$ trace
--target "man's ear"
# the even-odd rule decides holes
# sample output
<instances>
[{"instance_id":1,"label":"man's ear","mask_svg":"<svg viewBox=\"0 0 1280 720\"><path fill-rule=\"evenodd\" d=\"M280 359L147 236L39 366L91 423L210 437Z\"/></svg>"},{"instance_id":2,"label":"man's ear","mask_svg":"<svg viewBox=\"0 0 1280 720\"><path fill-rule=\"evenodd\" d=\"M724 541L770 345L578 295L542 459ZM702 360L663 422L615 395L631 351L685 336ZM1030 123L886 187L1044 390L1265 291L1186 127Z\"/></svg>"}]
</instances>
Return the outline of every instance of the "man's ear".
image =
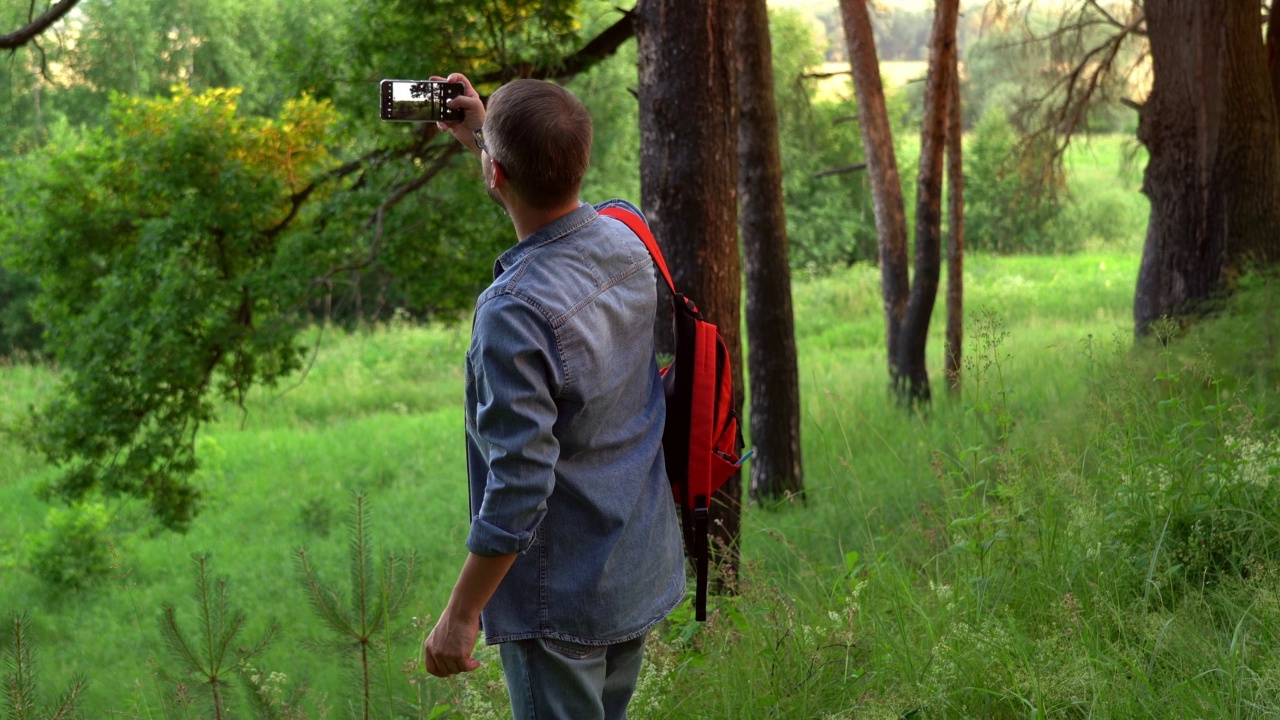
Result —
<instances>
[{"instance_id":1,"label":"man's ear","mask_svg":"<svg viewBox=\"0 0 1280 720\"><path fill-rule=\"evenodd\" d=\"M506 183L505 171L501 164L491 158L491 162L493 170L493 177L492 182L494 190L501 184Z\"/></svg>"}]
</instances>

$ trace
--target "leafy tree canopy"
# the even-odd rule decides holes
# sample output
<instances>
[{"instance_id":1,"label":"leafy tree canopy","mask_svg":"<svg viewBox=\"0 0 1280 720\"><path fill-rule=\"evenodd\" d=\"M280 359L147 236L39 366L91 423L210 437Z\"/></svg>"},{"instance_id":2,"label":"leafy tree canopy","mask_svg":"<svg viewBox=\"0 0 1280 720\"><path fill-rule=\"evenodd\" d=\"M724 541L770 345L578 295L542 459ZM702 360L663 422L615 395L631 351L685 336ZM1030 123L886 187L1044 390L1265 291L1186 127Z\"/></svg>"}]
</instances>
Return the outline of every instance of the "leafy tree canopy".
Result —
<instances>
[{"instance_id":1,"label":"leafy tree canopy","mask_svg":"<svg viewBox=\"0 0 1280 720\"><path fill-rule=\"evenodd\" d=\"M236 113L237 90L211 90L198 94L179 86L168 99L142 100L116 95L111 102L109 130L92 131L74 146L49 149L25 174L26 182L9 201L0 244L17 267L38 276L43 289L35 309L48 328L45 342L66 373L54 400L34 416L30 436L34 445L64 471L47 489L54 494L77 500L94 491L145 498L162 524L179 529L191 521L200 491L187 480L195 466L193 443L196 427L213 416L213 396L239 401L254 382L270 385L299 367L298 312L310 282L336 259L333 251L299 219L301 202L334 164L324 142L336 115L330 104L305 97L287 103L277 118L252 118Z\"/></svg>"},{"instance_id":2,"label":"leafy tree canopy","mask_svg":"<svg viewBox=\"0 0 1280 720\"><path fill-rule=\"evenodd\" d=\"M85 0L73 20L16 53L0 83L10 99L2 113L22 130L0 146L0 261L6 266L0 289L30 301L35 321L45 324L45 352L63 367L63 383L51 402L34 412L22 433L60 472L46 492L72 501L96 494L144 499L164 527L187 527L199 507L194 438L220 402L240 402L252 385L273 385L302 364L298 332L318 312L356 320L404 306L416 314L446 314L469 306L490 273L492 258L509 244L497 207L487 200L474 163L462 161L457 145L428 125L377 122L377 80L467 71L486 89L514 76L571 74L612 53L627 28L582 57L572 57L586 39L619 21L619 10L600 0L501 0L481 6L458 0L386 0L376 3L219 0L193 5L146 0ZM6 338L19 326L1 317Z\"/></svg>"}]
</instances>

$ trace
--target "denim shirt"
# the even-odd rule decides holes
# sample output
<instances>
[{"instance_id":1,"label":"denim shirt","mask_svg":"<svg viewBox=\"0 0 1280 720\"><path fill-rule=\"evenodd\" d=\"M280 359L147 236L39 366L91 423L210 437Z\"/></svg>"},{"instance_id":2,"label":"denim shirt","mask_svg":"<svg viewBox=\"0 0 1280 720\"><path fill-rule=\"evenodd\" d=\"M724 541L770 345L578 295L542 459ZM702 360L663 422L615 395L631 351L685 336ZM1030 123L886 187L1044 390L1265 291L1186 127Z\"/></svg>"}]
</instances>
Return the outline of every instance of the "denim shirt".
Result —
<instances>
[{"instance_id":1,"label":"denim shirt","mask_svg":"<svg viewBox=\"0 0 1280 720\"><path fill-rule=\"evenodd\" d=\"M638 637L659 621L683 598L685 581L681 536L662 451L665 400L654 354L653 327L657 303L655 268L642 242L621 222L598 215L594 207L584 204L525 238L497 259L494 283L478 297L471 343L466 359L467 457L472 520L466 546L481 556L519 555L481 615L487 644L541 637L592 645L610 644Z\"/></svg>"}]
</instances>

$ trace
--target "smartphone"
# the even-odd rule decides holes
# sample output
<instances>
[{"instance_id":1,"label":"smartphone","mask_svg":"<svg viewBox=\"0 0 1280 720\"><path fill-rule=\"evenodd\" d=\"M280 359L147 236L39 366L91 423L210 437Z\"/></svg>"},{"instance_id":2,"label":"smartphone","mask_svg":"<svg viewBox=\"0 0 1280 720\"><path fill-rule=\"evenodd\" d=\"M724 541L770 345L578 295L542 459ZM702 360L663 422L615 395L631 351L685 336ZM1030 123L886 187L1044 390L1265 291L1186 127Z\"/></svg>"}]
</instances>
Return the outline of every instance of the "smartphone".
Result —
<instances>
[{"instance_id":1,"label":"smartphone","mask_svg":"<svg viewBox=\"0 0 1280 720\"><path fill-rule=\"evenodd\" d=\"M381 108L381 119L385 121L429 122L442 121L462 121L464 116L463 110L448 108L445 103L448 99L464 95L464 86L460 83L449 83L442 81L418 80L399 80L385 79L380 82Z\"/></svg>"}]
</instances>

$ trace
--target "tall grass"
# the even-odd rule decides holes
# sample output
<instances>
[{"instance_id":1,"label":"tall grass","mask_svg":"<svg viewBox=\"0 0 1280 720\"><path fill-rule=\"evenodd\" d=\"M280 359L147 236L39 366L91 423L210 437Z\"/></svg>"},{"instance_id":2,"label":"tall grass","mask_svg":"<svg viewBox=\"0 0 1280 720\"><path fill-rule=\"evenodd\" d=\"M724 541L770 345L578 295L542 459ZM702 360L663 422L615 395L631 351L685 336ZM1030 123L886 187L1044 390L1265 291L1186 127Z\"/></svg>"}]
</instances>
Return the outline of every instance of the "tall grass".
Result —
<instances>
[{"instance_id":1,"label":"tall grass","mask_svg":"<svg viewBox=\"0 0 1280 720\"><path fill-rule=\"evenodd\" d=\"M1277 356L1256 336L1277 310L1275 282L1247 290L1225 317L1177 338L1171 325L1154 341L1137 345L1093 332L1046 355L1035 327L1014 325L989 312L972 318L964 395L924 416L903 417L833 396L819 421L805 427L836 460L816 468L809 453L810 507L749 513L745 548L752 560L739 597L726 600L710 625L682 638L677 627L658 646L657 657L678 657L679 673L655 664L664 692L644 699L645 717L1273 717L1280 712L1280 508L1280 392ZM1224 337L1251 336L1245 357L1224 350ZM1050 401L1036 385L1058 384ZM1038 356L1029 366L1017 360L1022 353Z\"/></svg>"},{"instance_id":2,"label":"tall grass","mask_svg":"<svg viewBox=\"0 0 1280 720\"><path fill-rule=\"evenodd\" d=\"M290 390L255 393L241 409L223 407L220 422L206 429L197 445L205 507L198 523L185 535L157 532L140 505L108 499L111 525L108 541L114 562L108 576L89 588L57 593L30 571L32 540L44 532L47 507L38 497L39 485L53 472L9 437L0 433L0 452L10 473L0 485L0 504L4 509L0 539L0 607L30 610L30 628L43 646L45 676L55 685L82 671L91 679L83 701L89 717L103 717L109 708L145 717L159 717L176 687L154 680L152 669L167 664L160 630L161 606L175 606L178 616L191 615L189 557L209 553L246 614L244 634L256 638L276 623L279 637L253 661L262 674L289 688L304 685L335 711L351 695L352 677L339 653L317 651L306 643L325 640L329 627L312 612L295 563L295 550L305 548L311 566L332 577L351 564L345 519L357 492L369 495L370 551L401 556L415 549L432 560L416 567L417 591L406 614L425 616L442 606L465 552L463 541L467 526L461 407L461 358L467 340L465 326L418 328L399 323L349 335L326 333L308 376ZM54 387L49 371L14 365L0 369L0 383L17 392L0 395L0 417L21 418L26 405ZM379 654L377 677L385 680L387 665L398 683L404 683L403 663L418 654L408 618L391 630L392 644Z\"/></svg>"},{"instance_id":3,"label":"tall grass","mask_svg":"<svg viewBox=\"0 0 1280 720\"><path fill-rule=\"evenodd\" d=\"M803 379L808 504L747 509L744 530L745 567L736 596L723 598L705 627L679 612L656 633L633 713L637 717L1122 717L1157 714L1209 717L1268 717L1280 689L1280 586L1275 479L1280 474L1274 286L1251 281L1227 314L1180 337L1133 346L1127 329L1135 256L1095 254L1058 258L971 258L964 392L908 415L889 402L875 271L860 267L796 284ZM444 600L462 556L466 524L457 360L465 346L465 330L398 326L326 338L306 381L288 393L251 397L246 417L231 407L200 441L207 512L188 535L154 534L138 508L111 503L113 572L98 584L54 598L28 568L26 537L41 531L44 508L32 493L49 470L6 439L5 454L29 470L0 484L6 519L3 606L31 611L30 630L44 646L44 676L56 688L82 670L92 679L83 701L89 716L164 717L178 688L152 671L172 666L161 650L161 606L190 618L188 556L211 550L245 614L245 636L259 637L276 622L279 637L253 661L260 685L279 694L309 688L290 708L309 717L363 714L339 662L303 642L325 637L293 568L291 549L305 546L315 567L342 568L349 558L347 533L333 526L361 487L372 502L374 545L418 549L423 582L410 602L422 628ZM428 681L406 664L418 653L414 638L392 639L373 672L380 698L389 689L404 717L498 715L505 713L495 657L477 675L450 684ZM4 406L11 417L51 386L46 371L8 366L0 376L26 396Z\"/></svg>"}]
</instances>

